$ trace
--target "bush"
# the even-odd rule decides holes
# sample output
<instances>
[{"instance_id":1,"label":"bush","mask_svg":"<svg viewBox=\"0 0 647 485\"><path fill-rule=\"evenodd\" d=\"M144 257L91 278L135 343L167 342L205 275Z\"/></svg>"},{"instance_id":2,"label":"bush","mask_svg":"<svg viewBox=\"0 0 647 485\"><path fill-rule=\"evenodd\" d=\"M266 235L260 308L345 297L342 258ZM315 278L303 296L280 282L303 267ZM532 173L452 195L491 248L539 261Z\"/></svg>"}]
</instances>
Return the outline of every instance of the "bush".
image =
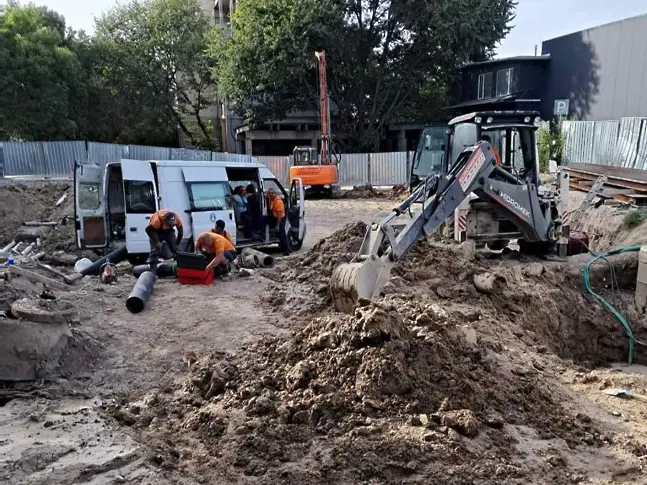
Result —
<instances>
[{"instance_id":1,"label":"bush","mask_svg":"<svg viewBox=\"0 0 647 485\"><path fill-rule=\"evenodd\" d=\"M643 210L634 210L626 214L623 221L626 228L629 229L636 227L644 222L647 218L647 210L641 209Z\"/></svg>"},{"instance_id":2,"label":"bush","mask_svg":"<svg viewBox=\"0 0 647 485\"><path fill-rule=\"evenodd\" d=\"M551 130L550 122L543 122L537 130L537 137L540 171L544 173L548 171L549 160L556 160L558 164L561 164L561 160L563 145L563 138L561 128L561 124L557 125L555 129Z\"/></svg>"}]
</instances>

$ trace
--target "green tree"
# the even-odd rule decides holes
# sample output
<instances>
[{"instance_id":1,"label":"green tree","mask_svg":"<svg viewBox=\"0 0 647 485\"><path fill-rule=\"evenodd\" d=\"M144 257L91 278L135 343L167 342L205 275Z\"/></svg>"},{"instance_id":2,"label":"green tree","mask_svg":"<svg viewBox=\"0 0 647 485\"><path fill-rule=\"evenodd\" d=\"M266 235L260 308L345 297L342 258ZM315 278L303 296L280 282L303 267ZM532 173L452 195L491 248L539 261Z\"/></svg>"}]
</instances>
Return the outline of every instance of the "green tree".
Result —
<instances>
[{"instance_id":1,"label":"green tree","mask_svg":"<svg viewBox=\"0 0 647 485\"><path fill-rule=\"evenodd\" d=\"M167 139L169 133L178 126L192 144L204 148L216 149L218 144L211 123L204 119L203 111L215 102L215 85L211 75L212 61L206 54L207 40L211 28L197 0L134 0L129 3L118 6L98 19L96 27L97 35L95 40L103 49L100 71L105 84L118 100L118 104L131 111L125 114L128 121L128 131L122 137L150 140L157 132Z\"/></svg>"},{"instance_id":2,"label":"green tree","mask_svg":"<svg viewBox=\"0 0 647 485\"><path fill-rule=\"evenodd\" d=\"M21 6L15 2L10 2L0 17L0 102L0 139L32 140L72 139L77 137L79 128L69 104L74 97L75 76L79 76L80 66L66 38L65 20L59 15L43 7Z\"/></svg>"},{"instance_id":3,"label":"green tree","mask_svg":"<svg viewBox=\"0 0 647 485\"><path fill-rule=\"evenodd\" d=\"M456 68L467 62L486 59L491 56L498 42L507 34L516 3L510 0L239 0L230 40L212 39L210 54L217 63L216 74L222 88L242 115L256 122L283 117L291 111L317 107L317 80L314 50L327 51L329 90L339 136L348 140L350 150L370 150L376 148L385 125L399 121L425 121L439 116L439 109L447 100L447 89L456 83Z\"/></svg>"}]
</instances>

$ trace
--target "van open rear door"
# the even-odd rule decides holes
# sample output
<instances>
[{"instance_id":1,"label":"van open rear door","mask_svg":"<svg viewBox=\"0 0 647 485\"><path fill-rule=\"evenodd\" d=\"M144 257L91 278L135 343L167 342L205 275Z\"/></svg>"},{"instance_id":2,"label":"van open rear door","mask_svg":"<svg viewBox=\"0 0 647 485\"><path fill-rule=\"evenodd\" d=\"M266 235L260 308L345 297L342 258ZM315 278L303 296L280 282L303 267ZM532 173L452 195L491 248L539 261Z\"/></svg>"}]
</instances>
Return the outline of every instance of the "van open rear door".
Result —
<instances>
[{"instance_id":1,"label":"van open rear door","mask_svg":"<svg viewBox=\"0 0 647 485\"><path fill-rule=\"evenodd\" d=\"M151 162L134 160L122 160L121 165L124 188L126 220L125 226L126 236L126 245L129 254L138 254L149 253L150 249L149 238L145 231L151 216L159 209L156 184Z\"/></svg>"},{"instance_id":2,"label":"van open rear door","mask_svg":"<svg viewBox=\"0 0 647 485\"><path fill-rule=\"evenodd\" d=\"M182 168L189 198L191 226L194 244L199 234L214 229L217 220L223 220L235 243L236 233L236 223L232 203L231 192L225 167L205 167L186 167Z\"/></svg>"},{"instance_id":3,"label":"van open rear door","mask_svg":"<svg viewBox=\"0 0 647 485\"><path fill-rule=\"evenodd\" d=\"M103 185L103 167L75 162L74 181L75 211L75 223L77 246L82 249L89 248L102 248L107 246L108 236L105 195Z\"/></svg>"},{"instance_id":4,"label":"van open rear door","mask_svg":"<svg viewBox=\"0 0 647 485\"><path fill-rule=\"evenodd\" d=\"M289 198L289 202L291 207L298 205L299 209L299 220L298 235L299 241L303 242L303 239L305 235L306 226L305 221L305 194L304 185L301 178L294 178L291 184Z\"/></svg>"}]
</instances>

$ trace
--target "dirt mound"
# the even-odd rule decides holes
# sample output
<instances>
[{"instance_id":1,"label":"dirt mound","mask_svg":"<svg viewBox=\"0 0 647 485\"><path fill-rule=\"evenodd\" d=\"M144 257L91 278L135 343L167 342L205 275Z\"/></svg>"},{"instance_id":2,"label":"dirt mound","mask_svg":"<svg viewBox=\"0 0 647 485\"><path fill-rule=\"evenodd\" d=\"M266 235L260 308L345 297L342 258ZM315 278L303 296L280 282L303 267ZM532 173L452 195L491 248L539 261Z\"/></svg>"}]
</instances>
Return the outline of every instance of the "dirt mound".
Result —
<instances>
[{"instance_id":1,"label":"dirt mound","mask_svg":"<svg viewBox=\"0 0 647 485\"><path fill-rule=\"evenodd\" d=\"M42 250L49 251L59 250L70 251L75 249L74 218L74 196L71 182L65 181L28 182L2 181L0 185L0 217L3 223L0 229L0 245L4 246L16 238L27 237L41 237ZM26 227L22 223L31 221L46 222L61 222L59 226L49 227L44 226ZM59 206L55 205L64 195L68 195Z\"/></svg>"},{"instance_id":2,"label":"dirt mound","mask_svg":"<svg viewBox=\"0 0 647 485\"><path fill-rule=\"evenodd\" d=\"M340 198L349 199L362 199L383 198L387 198L387 192L377 190L371 186L355 186L350 190L346 190L341 192Z\"/></svg>"},{"instance_id":3,"label":"dirt mound","mask_svg":"<svg viewBox=\"0 0 647 485\"><path fill-rule=\"evenodd\" d=\"M406 199L409 195L409 186L405 184L406 185L397 185L392 188L388 194L388 198L395 200L402 200Z\"/></svg>"},{"instance_id":4,"label":"dirt mound","mask_svg":"<svg viewBox=\"0 0 647 485\"><path fill-rule=\"evenodd\" d=\"M348 225L317 243L304 255L290 258L289 263L272 270L265 270L261 273L266 277L277 283L269 286L262 296L263 302L276 309L280 309L291 314L306 315L321 308L331 307L332 301L329 291L330 277L335 267L340 264L350 262L359 250L368 226L363 222L357 222Z\"/></svg>"},{"instance_id":5,"label":"dirt mound","mask_svg":"<svg viewBox=\"0 0 647 485\"><path fill-rule=\"evenodd\" d=\"M561 404L560 391L548 384L530 362L511 368L505 358L469 341L459 326L441 307L402 296L395 296L358 308L354 316L335 315L318 318L291 337L267 340L242 350L236 358L223 360L221 356L196 362L181 389L168 400L157 395L138 402L120 405L110 410L120 421L145 431L145 435L173 437L173 444L159 445L168 466L195 466L195 457L190 451L191 443L199 443L210 458L205 465L223 470L230 479L239 474L258 476L262 483L325 483L376 480L398 481L407 476L409 483L425 483L445 477L450 469L465 482L476 479L485 483L500 483L506 478L523 478L529 471L515 462L509 448L512 439L502 428L507 425L532 427L541 439L560 437L572 446L599 443L602 438L585 415L571 415ZM471 440L488 444L489 453L476 457Z\"/></svg>"},{"instance_id":6,"label":"dirt mound","mask_svg":"<svg viewBox=\"0 0 647 485\"><path fill-rule=\"evenodd\" d=\"M421 239L392 271L393 277L384 289L384 294L394 294L412 291L429 300L441 303L448 312L463 315L494 343L501 340L501 329L537 349L548 349L563 358L575 360L584 365L598 365L613 361L622 361L627 359L627 338L619 322L601 305L586 293L583 282L583 268L587 257L575 259L566 263L540 260L515 253L490 259L480 254L473 260L466 260L459 246ZM596 291L626 310L639 341L647 337L647 319L632 310L632 293L609 289L608 268L602 264L591 269L591 281ZM628 271L628 267L633 267L633 277L628 279L635 281L635 265L629 265L624 257L610 259L615 263L616 273ZM478 280L485 276L499 281L491 290L480 288Z\"/></svg>"}]
</instances>

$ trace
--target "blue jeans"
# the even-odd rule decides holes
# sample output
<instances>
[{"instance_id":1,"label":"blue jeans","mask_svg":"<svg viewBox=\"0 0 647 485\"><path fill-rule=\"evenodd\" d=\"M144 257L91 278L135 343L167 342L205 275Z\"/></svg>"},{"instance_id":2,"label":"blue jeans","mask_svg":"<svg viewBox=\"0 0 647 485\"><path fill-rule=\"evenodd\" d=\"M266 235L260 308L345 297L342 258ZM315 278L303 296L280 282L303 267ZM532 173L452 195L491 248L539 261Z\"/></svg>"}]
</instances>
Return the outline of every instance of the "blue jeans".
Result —
<instances>
[{"instance_id":1,"label":"blue jeans","mask_svg":"<svg viewBox=\"0 0 647 485\"><path fill-rule=\"evenodd\" d=\"M233 262L236 257L236 252L234 251L225 251L224 254L225 257L228 262Z\"/></svg>"}]
</instances>

